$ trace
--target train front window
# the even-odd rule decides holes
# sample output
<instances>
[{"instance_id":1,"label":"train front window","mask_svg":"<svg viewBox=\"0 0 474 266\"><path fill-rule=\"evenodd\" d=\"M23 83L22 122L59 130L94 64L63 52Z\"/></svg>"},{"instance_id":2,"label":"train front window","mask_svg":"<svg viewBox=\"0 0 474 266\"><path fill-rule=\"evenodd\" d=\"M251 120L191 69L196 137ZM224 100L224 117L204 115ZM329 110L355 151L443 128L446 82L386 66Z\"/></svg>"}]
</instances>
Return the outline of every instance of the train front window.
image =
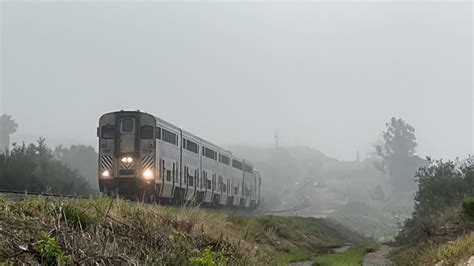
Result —
<instances>
[{"instance_id":1,"label":"train front window","mask_svg":"<svg viewBox=\"0 0 474 266\"><path fill-rule=\"evenodd\" d=\"M125 133L129 133L134 131L134 123L133 119L122 119L122 132Z\"/></svg>"},{"instance_id":2,"label":"train front window","mask_svg":"<svg viewBox=\"0 0 474 266\"><path fill-rule=\"evenodd\" d=\"M141 139L153 139L153 127L151 126L142 126L140 129L140 133Z\"/></svg>"},{"instance_id":3,"label":"train front window","mask_svg":"<svg viewBox=\"0 0 474 266\"><path fill-rule=\"evenodd\" d=\"M105 139L113 139L115 136L115 130L114 126L110 125L106 126L102 126L102 131L101 129L102 134L102 138Z\"/></svg>"}]
</instances>

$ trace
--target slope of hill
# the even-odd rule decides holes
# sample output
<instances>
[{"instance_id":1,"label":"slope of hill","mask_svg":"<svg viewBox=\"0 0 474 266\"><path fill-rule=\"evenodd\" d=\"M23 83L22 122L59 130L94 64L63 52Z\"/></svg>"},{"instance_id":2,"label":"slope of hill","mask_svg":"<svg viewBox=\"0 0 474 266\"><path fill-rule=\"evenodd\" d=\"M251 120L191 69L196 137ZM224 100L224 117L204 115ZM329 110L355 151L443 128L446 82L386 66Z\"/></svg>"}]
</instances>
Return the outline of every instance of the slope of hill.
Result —
<instances>
[{"instance_id":1,"label":"slope of hill","mask_svg":"<svg viewBox=\"0 0 474 266\"><path fill-rule=\"evenodd\" d=\"M264 216L246 216L212 212L197 208L177 208L128 202L114 198L101 197L86 199L69 199L34 196L13 199L2 196L0 200L0 261L9 264L64 264L155 264L178 265L216 265L229 264L234 265L273 264L310 259L319 254L326 254L336 247L365 240L365 238L331 220L325 219Z\"/></svg>"},{"instance_id":2,"label":"slope of hill","mask_svg":"<svg viewBox=\"0 0 474 266\"><path fill-rule=\"evenodd\" d=\"M271 210L280 209L303 204L310 206L300 211L297 215L323 217L329 216L336 217L343 223L369 236L384 239L390 239L397 233L399 220L408 217L412 210L413 198L413 192L400 193L396 194L392 193L389 177L378 170L374 163L378 158L368 158L363 161L339 161L333 158L329 158L319 151L306 147L256 148L239 146L231 149L236 152L253 161L256 167L262 174L263 181L262 192L262 207Z\"/></svg>"}]
</instances>

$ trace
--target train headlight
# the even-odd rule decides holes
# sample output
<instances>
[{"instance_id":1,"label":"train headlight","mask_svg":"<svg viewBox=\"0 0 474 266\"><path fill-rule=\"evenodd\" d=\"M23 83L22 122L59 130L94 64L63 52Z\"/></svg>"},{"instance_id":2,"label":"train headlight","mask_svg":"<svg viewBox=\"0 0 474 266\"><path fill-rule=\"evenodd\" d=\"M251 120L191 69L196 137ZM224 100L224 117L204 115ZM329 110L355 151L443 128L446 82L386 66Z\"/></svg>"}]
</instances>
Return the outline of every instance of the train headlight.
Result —
<instances>
[{"instance_id":1,"label":"train headlight","mask_svg":"<svg viewBox=\"0 0 474 266\"><path fill-rule=\"evenodd\" d=\"M152 170L148 169L144 170L143 174L143 178L147 180L149 180L153 179L153 174Z\"/></svg>"},{"instance_id":2,"label":"train headlight","mask_svg":"<svg viewBox=\"0 0 474 266\"><path fill-rule=\"evenodd\" d=\"M133 158L131 157L122 157L121 160L123 163L132 163L133 162Z\"/></svg>"},{"instance_id":3,"label":"train headlight","mask_svg":"<svg viewBox=\"0 0 474 266\"><path fill-rule=\"evenodd\" d=\"M102 177L106 178L110 177L110 172L107 170L106 170L102 172Z\"/></svg>"}]
</instances>

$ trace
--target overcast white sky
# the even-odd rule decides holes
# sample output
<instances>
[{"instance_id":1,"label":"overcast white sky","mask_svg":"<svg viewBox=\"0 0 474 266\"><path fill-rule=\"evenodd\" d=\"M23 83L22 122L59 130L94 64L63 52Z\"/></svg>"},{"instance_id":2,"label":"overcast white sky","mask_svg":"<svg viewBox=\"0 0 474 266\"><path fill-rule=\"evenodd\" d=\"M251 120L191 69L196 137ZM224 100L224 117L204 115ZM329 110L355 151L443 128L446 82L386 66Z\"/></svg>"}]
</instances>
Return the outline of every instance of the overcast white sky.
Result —
<instances>
[{"instance_id":1,"label":"overcast white sky","mask_svg":"<svg viewBox=\"0 0 474 266\"><path fill-rule=\"evenodd\" d=\"M418 154L439 157L464 157L473 150L473 45L472 2L374 2L252 3L80 2L22 2L2 1L1 6L1 63L0 112L11 114L20 126L14 140L31 140L43 135L52 143L84 143L96 146L95 130L98 118L102 113L122 109L139 109L159 116L217 144L226 146L240 144L273 146L275 130L279 132L281 145L307 145L339 159L354 160L357 149L363 154L369 153L391 116L402 117L415 127L419 145Z\"/></svg>"}]
</instances>

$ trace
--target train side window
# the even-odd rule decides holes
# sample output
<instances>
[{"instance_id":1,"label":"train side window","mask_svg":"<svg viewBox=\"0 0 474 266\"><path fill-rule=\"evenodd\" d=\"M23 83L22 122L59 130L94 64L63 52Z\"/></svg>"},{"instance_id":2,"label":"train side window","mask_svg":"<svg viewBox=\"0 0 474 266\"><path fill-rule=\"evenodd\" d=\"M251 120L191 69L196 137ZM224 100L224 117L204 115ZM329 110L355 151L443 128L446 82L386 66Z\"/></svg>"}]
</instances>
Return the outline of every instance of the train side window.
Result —
<instances>
[{"instance_id":1,"label":"train side window","mask_svg":"<svg viewBox=\"0 0 474 266\"><path fill-rule=\"evenodd\" d=\"M162 128L162 132L163 136L162 136L164 141L174 145L178 146L178 138L176 134L167 130L163 129Z\"/></svg>"},{"instance_id":2,"label":"train side window","mask_svg":"<svg viewBox=\"0 0 474 266\"><path fill-rule=\"evenodd\" d=\"M151 126L141 126L140 131L141 139L153 139L153 127Z\"/></svg>"},{"instance_id":3,"label":"train side window","mask_svg":"<svg viewBox=\"0 0 474 266\"><path fill-rule=\"evenodd\" d=\"M189 172L187 172L188 184L190 186L194 186L194 179L193 181L194 177L190 175L189 176Z\"/></svg>"},{"instance_id":4,"label":"train side window","mask_svg":"<svg viewBox=\"0 0 474 266\"><path fill-rule=\"evenodd\" d=\"M170 170L166 170L166 181L171 181L171 171Z\"/></svg>"},{"instance_id":5,"label":"train side window","mask_svg":"<svg viewBox=\"0 0 474 266\"><path fill-rule=\"evenodd\" d=\"M108 125L106 126L102 126L101 135L102 133L102 138L107 139L113 139L115 136L115 127L112 125Z\"/></svg>"},{"instance_id":6,"label":"train side window","mask_svg":"<svg viewBox=\"0 0 474 266\"><path fill-rule=\"evenodd\" d=\"M134 131L134 123L133 119L127 118L123 119L122 118L121 125L121 131L125 133L129 133Z\"/></svg>"},{"instance_id":7,"label":"train side window","mask_svg":"<svg viewBox=\"0 0 474 266\"><path fill-rule=\"evenodd\" d=\"M156 138L161 140L161 128L160 127L156 127Z\"/></svg>"}]
</instances>

